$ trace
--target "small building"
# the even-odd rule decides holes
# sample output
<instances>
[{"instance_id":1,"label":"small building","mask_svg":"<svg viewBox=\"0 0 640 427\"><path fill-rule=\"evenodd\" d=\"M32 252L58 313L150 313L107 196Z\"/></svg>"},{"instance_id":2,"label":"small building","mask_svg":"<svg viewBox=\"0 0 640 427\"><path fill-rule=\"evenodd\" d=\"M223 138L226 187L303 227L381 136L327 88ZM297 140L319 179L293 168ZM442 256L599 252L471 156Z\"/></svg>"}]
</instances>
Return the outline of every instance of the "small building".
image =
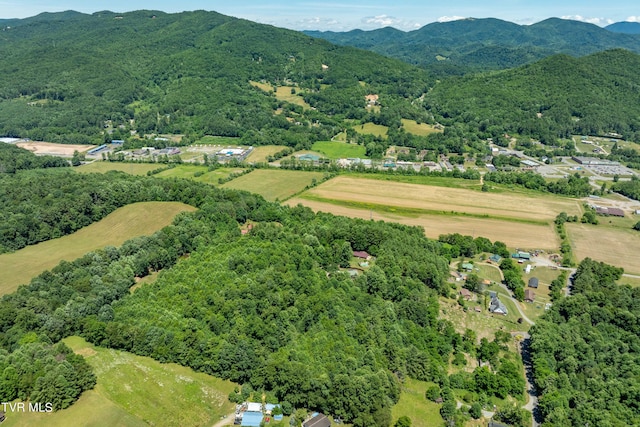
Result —
<instances>
[{"instance_id":1,"label":"small building","mask_svg":"<svg viewBox=\"0 0 640 427\"><path fill-rule=\"evenodd\" d=\"M368 260L371 258L371 255L369 254L365 251L353 251L353 255L354 257L363 259Z\"/></svg>"},{"instance_id":2,"label":"small building","mask_svg":"<svg viewBox=\"0 0 640 427\"><path fill-rule=\"evenodd\" d=\"M528 274L531 272L531 268L532 268L531 264L527 264L529 265L526 265L525 269L525 273Z\"/></svg>"},{"instance_id":3,"label":"small building","mask_svg":"<svg viewBox=\"0 0 640 427\"><path fill-rule=\"evenodd\" d=\"M496 296L491 299L490 307L489 305L489 310L492 314L493 313L504 315L508 315L508 311L506 307L502 301Z\"/></svg>"},{"instance_id":4,"label":"small building","mask_svg":"<svg viewBox=\"0 0 640 427\"><path fill-rule=\"evenodd\" d=\"M533 277L529 279L528 283L528 287L537 289L539 285L539 283L538 278L534 277Z\"/></svg>"},{"instance_id":5,"label":"small building","mask_svg":"<svg viewBox=\"0 0 640 427\"><path fill-rule=\"evenodd\" d=\"M466 271L472 271L474 267L472 263L462 263L461 268L465 270Z\"/></svg>"},{"instance_id":6,"label":"small building","mask_svg":"<svg viewBox=\"0 0 640 427\"><path fill-rule=\"evenodd\" d=\"M244 427L244 426L251 427L259 427L263 419L263 413L254 411L247 411L242 414L242 420L240 425Z\"/></svg>"},{"instance_id":7,"label":"small building","mask_svg":"<svg viewBox=\"0 0 640 427\"><path fill-rule=\"evenodd\" d=\"M524 260L530 260L531 256L532 255L528 252L519 251L511 255L512 258Z\"/></svg>"},{"instance_id":8,"label":"small building","mask_svg":"<svg viewBox=\"0 0 640 427\"><path fill-rule=\"evenodd\" d=\"M502 259L502 257L500 255L496 254L492 254L489 258L489 260L495 263L500 263Z\"/></svg>"},{"instance_id":9,"label":"small building","mask_svg":"<svg viewBox=\"0 0 640 427\"><path fill-rule=\"evenodd\" d=\"M324 414L320 413L316 413L309 419L303 423L303 427L331 427L331 422Z\"/></svg>"},{"instance_id":10,"label":"small building","mask_svg":"<svg viewBox=\"0 0 640 427\"><path fill-rule=\"evenodd\" d=\"M612 207L608 208L608 215L613 216L620 217L624 217L625 215L623 210L619 208L615 208Z\"/></svg>"},{"instance_id":11,"label":"small building","mask_svg":"<svg viewBox=\"0 0 640 427\"><path fill-rule=\"evenodd\" d=\"M464 299L468 301L472 299L472 294L468 289L464 288L462 288L459 292L459 293Z\"/></svg>"},{"instance_id":12,"label":"small building","mask_svg":"<svg viewBox=\"0 0 640 427\"><path fill-rule=\"evenodd\" d=\"M524 298L525 302L533 303L535 299L535 294L533 290L527 289L526 291L525 289Z\"/></svg>"}]
</instances>

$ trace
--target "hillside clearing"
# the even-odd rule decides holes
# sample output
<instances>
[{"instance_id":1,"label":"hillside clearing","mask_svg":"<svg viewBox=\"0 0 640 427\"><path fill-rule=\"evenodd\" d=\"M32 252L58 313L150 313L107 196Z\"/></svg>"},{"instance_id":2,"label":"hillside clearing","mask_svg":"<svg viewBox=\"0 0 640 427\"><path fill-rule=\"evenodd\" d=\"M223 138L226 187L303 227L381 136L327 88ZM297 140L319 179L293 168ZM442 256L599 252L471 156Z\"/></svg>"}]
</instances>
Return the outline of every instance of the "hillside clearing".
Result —
<instances>
[{"instance_id":1,"label":"hillside clearing","mask_svg":"<svg viewBox=\"0 0 640 427\"><path fill-rule=\"evenodd\" d=\"M174 364L164 364L147 357L138 356L125 352L93 346L80 337L69 337L63 341L77 353L82 354L93 368L98 380L95 389L84 393L78 401L68 409L52 413L12 413L7 416L7 425L34 426L62 426L79 425L77 420L82 420L82 426L143 426L147 425L166 426L209 426L220 420L221 416L233 412L234 405L226 399L235 384Z\"/></svg>"},{"instance_id":2,"label":"hillside clearing","mask_svg":"<svg viewBox=\"0 0 640 427\"><path fill-rule=\"evenodd\" d=\"M267 157L288 148L287 146L275 145L267 145L265 146L261 146L255 147L249 155L246 160L248 162L267 162Z\"/></svg>"},{"instance_id":3,"label":"hillside clearing","mask_svg":"<svg viewBox=\"0 0 640 427\"><path fill-rule=\"evenodd\" d=\"M381 137L386 139L388 131L388 126L378 125L369 122L364 124L357 124L352 127L357 132L361 134L369 134Z\"/></svg>"},{"instance_id":4,"label":"hillside clearing","mask_svg":"<svg viewBox=\"0 0 640 427\"><path fill-rule=\"evenodd\" d=\"M426 136L433 133L440 133L444 131L438 129L431 125L424 123L418 124L415 120L401 119L402 126L408 134L409 133L420 136Z\"/></svg>"},{"instance_id":5,"label":"hillside clearing","mask_svg":"<svg viewBox=\"0 0 640 427\"><path fill-rule=\"evenodd\" d=\"M565 223L575 256L580 260L587 257L619 267L623 267L626 273L636 274L640 274L640 233L633 230L618 229L601 225L596 226L584 224L579 224Z\"/></svg>"},{"instance_id":6,"label":"hillside clearing","mask_svg":"<svg viewBox=\"0 0 640 427\"><path fill-rule=\"evenodd\" d=\"M64 144L35 141L30 141L28 142L18 142L15 146L31 151L35 154L40 155L55 155L67 157L72 157L75 150L82 154L92 148L96 147L95 145L73 144Z\"/></svg>"},{"instance_id":7,"label":"hillside clearing","mask_svg":"<svg viewBox=\"0 0 640 427\"><path fill-rule=\"evenodd\" d=\"M262 195L266 199L271 201L280 200L284 200L304 190L306 186L311 185L314 178L319 182L323 178L324 174L320 172L312 172L266 169L257 169L225 184L221 187L226 188L248 191Z\"/></svg>"},{"instance_id":8,"label":"hillside clearing","mask_svg":"<svg viewBox=\"0 0 640 427\"><path fill-rule=\"evenodd\" d=\"M406 416L411 419L413 427L433 427L443 425L444 421L439 412L441 405L428 401L425 397L426 389L434 383L431 383L406 378L402 386L399 402L392 408L392 419L394 424L400 416Z\"/></svg>"},{"instance_id":9,"label":"hillside clearing","mask_svg":"<svg viewBox=\"0 0 640 427\"><path fill-rule=\"evenodd\" d=\"M544 249L550 249L557 248L560 243L551 225L542 225L522 223L516 223L508 221L460 216L434 215L421 214L413 216L406 216L389 212L380 212L369 209L347 207L336 204L305 199L300 196L286 201L290 205L295 205L299 203L310 208L315 211L321 211L354 218L381 220L401 223L407 225L424 227L426 237L437 239L441 234L458 233L477 237L481 236L504 242L508 247L532 247Z\"/></svg>"},{"instance_id":10,"label":"hillside clearing","mask_svg":"<svg viewBox=\"0 0 640 427\"><path fill-rule=\"evenodd\" d=\"M15 291L20 284L28 283L31 279L46 270L53 268L62 260L71 261L89 252L109 245L118 246L133 237L151 234L170 224L178 213L186 211L195 211L194 207L178 202L142 202L125 206L114 211L100 221L83 228L72 234L26 247L13 253L9 253L0 255L0 295L4 295Z\"/></svg>"}]
</instances>

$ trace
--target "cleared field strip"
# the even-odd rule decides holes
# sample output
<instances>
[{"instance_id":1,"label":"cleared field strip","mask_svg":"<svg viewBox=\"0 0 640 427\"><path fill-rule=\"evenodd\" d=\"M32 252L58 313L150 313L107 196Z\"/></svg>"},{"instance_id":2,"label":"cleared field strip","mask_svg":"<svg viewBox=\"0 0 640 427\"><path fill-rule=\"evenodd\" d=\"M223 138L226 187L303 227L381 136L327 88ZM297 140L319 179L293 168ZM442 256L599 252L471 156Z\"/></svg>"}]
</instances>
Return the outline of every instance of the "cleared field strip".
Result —
<instances>
[{"instance_id":1,"label":"cleared field strip","mask_svg":"<svg viewBox=\"0 0 640 427\"><path fill-rule=\"evenodd\" d=\"M73 169L76 171L82 173L104 173L110 171L121 171L133 175L146 175L147 172L166 166L162 164L140 163L126 163L110 162L97 161L82 165Z\"/></svg>"},{"instance_id":2,"label":"cleared field strip","mask_svg":"<svg viewBox=\"0 0 640 427\"><path fill-rule=\"evenodd\" d=\"M100 221L83 228L70 235L29 246L13 253L4 254L0 255L0 296L15 291L20 284L28 283L31 279L46 270L53 268L62 260L72 261L90 251L111 245L118 246L133 237L151 234L170 224L178 213L185 211L195 211L194 207L178 202L145 202L132 204L118 209Z\"/></svg>"},{"instance_id":3,"label":"cleared field strip","mask_svg":"<svg viewBox=\"0 0 640 427\"><path fill-rule=\"evenodd\" d=\"M267 162L267 157L288 148L287 146L275 145L269 145L263 146L254 147L253 151L249 155L246 160L248 162Z\"/></svg>"},{"instance_id":4,"label":"cleared field strip","mask_svg":"<svg viewBox=\"0 0 640 427\"><path fill-rule=\"evenodd\" d=\"M2 425L19 426L63 427L76 425L94 426L213 426L223 416L233 412L234 404L228 401L227 396L234 388L235 384L171 363L163 364L148 357L144 357L125 352L93 346L80 337L69 337L63 341L77 353L83 355L96 372L97 384L94 389L86 392L70 408L52 413L18 412L7 414L7 421Z\"/></svg>"},{"instance_id":5,"label":"cleared field strip","mask_svg":"<svg viewBox=\"0 0 640 427\"><path fill-rule=\"evenodd\" d=\"M568 232L575 256L580 260L587 257L616 266L624 268L626 273L636 274L640 274L640 238L639 233L629 229L629 230L611 228L603 225L595 226L591 225L566 223L565 226Z\"/></svg>"},{"instance_id":6,"label":"cleared field strip","mask_svg":"<svg viewBox=\"0 0 640 427\"><path fill-rule=\"evenodd\" d=\"M516 221L529 220L540 223L552 222L559 212L565 211L569 214L579 214L580 208L576 201L549 196L527 196L505 193L489 193L463 189L394 182L339 176L305 193L302 197L352 202L421 210L428 212L445 212L462 213L504 219L510 218Z\"/></svg>"},{"instance_id":7,"label":"cleared field strip","mask_svg":"<svg viewBox=\"0 0 640 427\"><path fill-rule=\"evenodd\" d=\"M72 157L75 150L81 153L85 152L92 148L97 147L94 145L70 144L64 144L33 141L28 142L19 142L16 144L18 147L26 149L40 155L56 155L68 157Z\"/></svg>"},{"instance_id":8,"label":"cleared field strip","mask_svg":"<svg viewBox=\"0 0 640 427\"><path fill-rule=\"evenodd\" d=\"M557 248L560 243L555 233L552 225L542 225L464 216L455 216L420 214L408 216L387 211L381 212L369 209L348 207L329 203L310 200L299 197L287 201L288 205L294 206L299 203L310 208L315 211L321 211L354 218L381 220L401 223L407 225L424 227L426 237L435 238L442 234L459 233L464 235L481 236L494 240L501 241L511 247L550 249Z\"/></svg>"},{"instance_id":9,"label":"cleared field strip","mask_svg":"<svg viewBox=\"0 0 640 427\"><path fill-rule=\"evenodd\" d=\"M312 172L265 169L256 169L250 173L235 179L223 185L222 187L231 189L244 190L262 195L266 199L271 201L280 200L284 200L304 190L305 187L311 184L313 179L319 181L323 178L324 174L320 172Z\"/></svg>"}]
</instances>

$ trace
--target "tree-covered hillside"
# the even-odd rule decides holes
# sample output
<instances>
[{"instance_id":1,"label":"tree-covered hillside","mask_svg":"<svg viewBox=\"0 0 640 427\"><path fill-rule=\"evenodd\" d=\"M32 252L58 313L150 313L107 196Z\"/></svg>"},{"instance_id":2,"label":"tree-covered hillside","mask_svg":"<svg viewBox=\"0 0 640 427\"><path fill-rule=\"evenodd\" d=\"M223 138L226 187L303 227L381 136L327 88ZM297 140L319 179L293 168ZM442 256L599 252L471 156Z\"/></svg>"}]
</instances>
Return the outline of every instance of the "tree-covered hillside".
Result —
<instances>
[{"instance_id":1,"label":"tree-covered hillside","mask_svg":"<svg viewBox=\"0 0 640 427\"><path fill-rule=\"evenodd\" d=\"M292 146L332 138L343 123L328 116L364 115L365 94L377 93L387 98L388 104L403 103L419 115L409 101L425 92L429 86L429 77L422 71L400 62L355 49L340 47L295 32L203 11L170 14L154 11L124 13L100 12L90 15L71 12L47 14L14 22L3 28L0 44L0 134L64 142L99 142L109 135L102 135L106 122L116 130L114 137L130 137L129 130L135 130L140 135L150 133L174 133L192 135L248 136L248 143L258 144L278 139ZM281 114L274 114L284 103L251 85L249 81L262 81L276 85L291 85L309 96L309 100L317 109L304 112L291 106ZM326 93L332 104L314 102L313 93Z\"/></svg>"},{"instance_id":2,"label":"tree-covered hillside","mask_svg":"<svg viewBox=\"0 0 640 427\"><path fill-rule=\"evenodd\" d=\"M531 347L535 384L540 393L539 407L545 426L580 427L587 426L634 426L640 424L640 331L639 327L640 309L640 289L616 284L622 273L621 269L586 259L578 267L574 278L571 297L561 299L531 330L532 339Z\"/></svg>"},{"instance_id":3,"label":"tree-covered hillside","mask_svg":"<svg viewBox=\"0 0 640 427\"><path fill-rule=\"evenodd\" d=\"M581 56L615 48L623 48L640 53L640 37L636 35L614 33L589 23L553 18L531 25L519 25L493 18L479 19L470 18L448 22L435 22L413 31L405 32L388 28L369 31L331 32L309 31L304 33L342 45L354 46L429 68L440 73L449 74L482 70L494 70L517 67L559 53Z\"/></svg>"},{"instance_id":4,"label":"tree-covered hillside","mask_svg":"<svg viewBox=\"0 0 640 427\"><path fill-rule=\"evenodd\" d=\"M597 135L615 132L631 140L640 141L640 56L625 50L612 50L576 59L566 55L557 55L523 67L506 71L459 78L438 83L425 98L425 102L436 118L447 124L458 121L465 121L472 131L492 133L495 137L504 133L529 135L552 145L558 137L568 137L572 134Z\"/></svg>"}]
</instances>

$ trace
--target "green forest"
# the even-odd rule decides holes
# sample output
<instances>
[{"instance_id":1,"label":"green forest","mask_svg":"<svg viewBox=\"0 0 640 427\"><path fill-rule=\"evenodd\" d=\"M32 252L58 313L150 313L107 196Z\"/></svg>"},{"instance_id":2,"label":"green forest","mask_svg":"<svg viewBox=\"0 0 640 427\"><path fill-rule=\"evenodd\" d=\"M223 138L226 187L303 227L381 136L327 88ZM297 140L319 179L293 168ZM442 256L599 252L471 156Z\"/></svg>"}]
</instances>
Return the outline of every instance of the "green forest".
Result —
<instances>
[{"instance_id":1,"label":"green forest","mask_svg":"<svg viewBox=\"0 0 640 427\"><path fill-rule=\"evenodd\" d=\"M535 384L540 393L539 408L545 426L625 426L640 424L640 390L639 386L640 370L640 331L638 327L640 289L615 283L621 276L623 270L587 259L581 262L572 280L571 297L556 301L550 312L537 322L530 331L532 338L531 347Z\"/></svg>"}]
</instances>

